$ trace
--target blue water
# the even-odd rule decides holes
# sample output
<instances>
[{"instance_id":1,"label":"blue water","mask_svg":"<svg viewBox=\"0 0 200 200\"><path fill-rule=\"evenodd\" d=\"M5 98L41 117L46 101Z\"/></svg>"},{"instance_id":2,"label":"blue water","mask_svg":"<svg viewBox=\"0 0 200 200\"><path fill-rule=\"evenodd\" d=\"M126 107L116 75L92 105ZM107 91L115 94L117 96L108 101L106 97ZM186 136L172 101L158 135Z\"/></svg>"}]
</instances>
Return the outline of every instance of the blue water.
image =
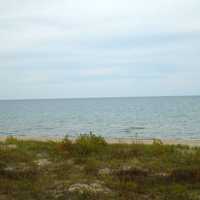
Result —
<instances>
[{"instance_id":1,"label":"blue water","mask_svg":"<svg viewBox=\"0 0 200 200\"><path fill-rule=\"evenodd\" d=\"M77 99L40 100L24 100L0 101L0 135L15 135L48 136L63 136L65 135L74 136L91 131L102 136L107 137L128 138L137 136L143 138L188 138L200 139L200 97L196 96L197 97L156 97L134 98L111 98Z\"/></svg>"}]
</instances>

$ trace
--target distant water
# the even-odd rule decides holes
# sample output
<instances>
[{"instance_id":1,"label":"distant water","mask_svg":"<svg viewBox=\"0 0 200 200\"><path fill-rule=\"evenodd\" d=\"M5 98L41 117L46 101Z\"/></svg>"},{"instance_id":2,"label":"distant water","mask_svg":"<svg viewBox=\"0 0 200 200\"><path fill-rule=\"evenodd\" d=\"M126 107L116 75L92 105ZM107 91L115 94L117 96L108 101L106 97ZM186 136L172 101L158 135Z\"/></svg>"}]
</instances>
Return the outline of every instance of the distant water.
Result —
<instances>
[{"instance_id":1,"label":"distant water","mask_svg":"<svg viewBox=\"0 0 200 200\"><path fill-rule=\"evenodd\" d=\"M197 97L157 97L135 98L111 98L77 99L42 100L24 100L0 101L0 135L18 135L63 136L65 135L74 136L91 131L102 136L107 137L128 138L137 136L143 138L188 138L200 139L200 97L196 96Z\"/></svg>"}]
</instances>

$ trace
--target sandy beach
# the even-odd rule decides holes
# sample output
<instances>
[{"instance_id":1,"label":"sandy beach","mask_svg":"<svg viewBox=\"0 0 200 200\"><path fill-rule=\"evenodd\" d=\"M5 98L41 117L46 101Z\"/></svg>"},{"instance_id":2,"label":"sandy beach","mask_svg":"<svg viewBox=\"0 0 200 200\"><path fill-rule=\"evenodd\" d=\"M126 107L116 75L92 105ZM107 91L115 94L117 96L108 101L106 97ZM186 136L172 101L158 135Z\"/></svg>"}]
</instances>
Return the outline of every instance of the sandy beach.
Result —
<instances>
[{"instance_id":1,"label":"sandy beach","mask_svg":"<svg viewBox=\"0 0 200 200\"><path fill-rule=\"evenodd\" d=\"M140 139L142 138L137 139L133 138L105 138L106 142L110 144L119 143L130 144L134 143L143 144L153 144L154 140L158 140L153 138L145 139ZM158 139L159 142L160 140L163 144L174 145L179 145L177 144L183 145L187 145L192 147L199 146L200 146L200 139ZM55 136L18 136L13 136L16 138L22 140L27 140L46 141L50 141L48 140L56 141L60 141L64 138L63 137ZM0 141L5 141L8 136L0 136ZM69 138L73 141L76 139L74 138Z\"/></svg>"}]
</instances>

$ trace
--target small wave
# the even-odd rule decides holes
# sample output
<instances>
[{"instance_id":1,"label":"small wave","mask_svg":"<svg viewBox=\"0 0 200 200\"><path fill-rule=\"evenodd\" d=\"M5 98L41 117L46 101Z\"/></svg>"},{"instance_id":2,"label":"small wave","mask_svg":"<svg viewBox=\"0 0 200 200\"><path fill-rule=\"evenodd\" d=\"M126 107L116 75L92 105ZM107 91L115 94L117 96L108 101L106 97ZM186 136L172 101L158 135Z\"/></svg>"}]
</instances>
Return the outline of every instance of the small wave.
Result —
<instances>
[{"instance_id":1,"label":"small wave","mask_svg":"<svg viewBox=\"0 0 200 200\"><path fill-rule=\"evenodd\" d=\"M122 129L121 132L128 133L133 132L131 131L143 130L146 128L144 127L139 127L133 126L135 127L131 127L124 129Z\"/></svg>"},{"instance_id":2,"label":"small wave","mask_svg":"<svg viewBox=\"0 0 200 200\"><path fill-rule=\"evenodd\" d=\"M56 128L53 127L34 127L34 128L30 130L52 130Z\"/></svg>"},{"instance_id":3,"label":"small wave","mask_svg":"<svg viewBox=\"0 0 200 200\"><path fill-rule=\"evenodd\" d=\"M15 135L17 133L13 132L4 132L0 131L0 135Z\"/></svg>"},{"instance_id":4,"label":"small wave","mask_svg":"<svg viewBox=\"0 0 200 200\"><path fill-rule=\"evenodd\" d=\"M141 127L137 126L139 127L133 127L127 128L130 130L141 130L145 129L145 127Z\"/></svg>"}]
</instances>

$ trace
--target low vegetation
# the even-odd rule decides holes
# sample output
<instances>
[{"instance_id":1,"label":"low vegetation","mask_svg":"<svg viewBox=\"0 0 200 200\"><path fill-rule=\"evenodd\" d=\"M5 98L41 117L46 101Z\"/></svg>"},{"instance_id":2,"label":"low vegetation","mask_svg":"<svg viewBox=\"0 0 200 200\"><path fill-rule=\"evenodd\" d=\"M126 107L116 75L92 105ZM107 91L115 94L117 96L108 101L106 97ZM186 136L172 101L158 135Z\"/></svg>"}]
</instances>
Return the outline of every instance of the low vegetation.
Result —
<instances>
[{"instance_id":1,"label":"low vegetation","mask_svg":"<svg viewBox=\"0 0 200 200\"><path fill-rule=\"evenodd\" d=\"M56 199L61 200L150 200L196 200L200 199L200 148L177 145L163 145L162 142L155 140L152 145L138 144L107 144L104 138L91 134L81 135L73 142L66 137L61 142L47 141L46 142L27 140L18 140L12 137L8 138L5 142L0 142L0 200L52 200Z\"/></svg>"}]
</instances>

